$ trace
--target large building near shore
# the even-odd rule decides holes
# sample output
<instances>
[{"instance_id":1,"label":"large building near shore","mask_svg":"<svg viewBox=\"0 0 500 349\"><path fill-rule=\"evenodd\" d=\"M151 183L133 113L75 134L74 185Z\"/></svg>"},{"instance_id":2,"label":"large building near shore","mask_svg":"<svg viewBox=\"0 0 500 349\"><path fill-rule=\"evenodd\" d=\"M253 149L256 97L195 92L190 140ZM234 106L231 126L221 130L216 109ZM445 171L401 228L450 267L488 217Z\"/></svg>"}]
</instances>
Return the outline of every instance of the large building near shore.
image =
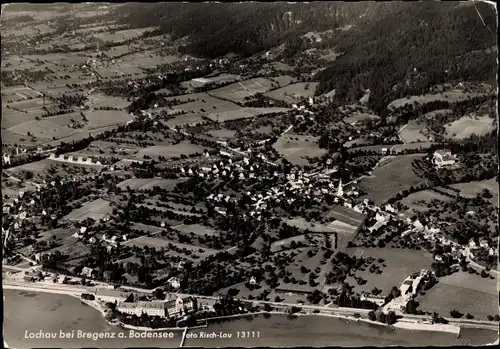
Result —
<instances>
[{"instance_id":1,"label":"large building near shore","mask_svg":"<svg viewBox=\"0 0 500 349\"><path fill-rule=\"evenodd\" d=\"M180 297L172 301L149 301L127 302L122 302L118 304L117 310L126 314L140 316L144 313L150 316L171 317L177 317L185 315L197 309L197 300L192 297L181 298Z\"/></svg>"}]
</instances>

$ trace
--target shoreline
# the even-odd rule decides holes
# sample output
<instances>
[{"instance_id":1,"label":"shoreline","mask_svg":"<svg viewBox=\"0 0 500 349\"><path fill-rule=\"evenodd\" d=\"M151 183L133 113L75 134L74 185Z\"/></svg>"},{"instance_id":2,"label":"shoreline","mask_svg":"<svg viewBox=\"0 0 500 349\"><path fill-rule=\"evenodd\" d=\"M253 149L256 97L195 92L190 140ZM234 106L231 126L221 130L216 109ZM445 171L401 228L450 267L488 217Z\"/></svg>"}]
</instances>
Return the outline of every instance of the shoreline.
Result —
<instances>
[{"instance_id":1,"label":"shoreline","mask_svg":"<svg viewBox=\"0 0 500 349\"><path fill-rule=\"evenodd\" d=\"M5 285L4 283L3 288L13 290L29 292L36 292L65 295L73 297L78 299L85 304L91 307L100 313L103 319L110 325L120 327L126 329L150 332L169 331L180 331L186 329L183 327L178 327L160 328L156 329L147 327L129 325L118 321L114 322L107 319L105 309L100 304L90 300L82 299L80 294L75 291L55 289L41 289L34 287L29 287L17 285ZM414 322L400 321L392 325L387 324L362 318L356 318L348 316L336 314L316 313L299 313L292 314L292 316L320 316L341 319L353 322L360 322L395 329L397 328L414 331L440 332L447 333L451 333L460 335L460 330L468 326L448 325L446 328L441 326L429 325ZM203 321L214 321L218 319L226 319L265 314L276 315L290 315L286 312L280 311L260 311L250 313L221 316L202 319L197 319ZM189 329L194 329L200 326L194 326Z\"/></svg>"}]
</instances>

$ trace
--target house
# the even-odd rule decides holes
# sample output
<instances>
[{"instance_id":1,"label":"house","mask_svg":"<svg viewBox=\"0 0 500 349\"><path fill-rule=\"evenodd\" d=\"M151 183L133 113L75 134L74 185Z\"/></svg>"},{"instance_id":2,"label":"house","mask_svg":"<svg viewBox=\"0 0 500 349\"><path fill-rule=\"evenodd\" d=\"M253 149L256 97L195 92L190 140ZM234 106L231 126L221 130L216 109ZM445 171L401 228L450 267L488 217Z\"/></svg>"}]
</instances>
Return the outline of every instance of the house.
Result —
<instances>
[{"instance_id":1,"label":"house","mask_svg":"<svg viewBox=\"0 0 500 349\"><path fill-rule=\"evenodd\" d=\"M180 283L178 278L174 277L170 278L167 282L175 289L181 288L180 287Z\"/></svg>"},{"instance_id":2,"label":"house","mask_svg":"<svg viewBox=\"0 0 500 349\"><path fill-rule=\"evenodd\" d=\"M477 246L476 242L472 239L470 239L469 242L469 247L471 248L475 248Z\"/></svg>"},{"instance_id":3,"label":"house","mask_svg":"<svg viewBox=\"0 0 500 349\"><path fill-rule=\"evenodd\" d=\"M482 239L478 242L480 243L480 247L485 248L489 248L488 242L486 240Z\"/></svg>"},{"instance_id":4,"label":"house","mask_svg":"<svg viewBox=\"0 0 500 349\"><path fill-rule=\"evenodd\" d=\"M185 315L197 309L197 299L193 297L187 297L183 298L179 297L174 301L167 302L166 306L167 308L168 316L171 317L175 316L176 317Z\"/></svg>"},{"instance_id":5,"label":"house","mask_svg":"<svg viewBox=\"0 0 500 349\"><path fill-rule=\"evenodd\" d=\"M93 275L94 270L93 269L88 267L84 267L81 272L80 275L83 276L91 278Z\"/></svg>"},{"instance_id":6,"label":"house","mask_svg":"<svg viewBox=\"0 0 500 349\"><path fill-rule=\"evenodd\" d=\"M257 283L255 278L256 277L252 276L249 281L249 284L254 285Z\"/></svg>"},{"instance_id":7,"label":"house","mask_svg":"<svg viewBox=\"0 0 500 349\"><path fill-rule=\"evenodd\" d=\"M91 237L89 240L89 243L94 243L98 240L94 237Z\"/></svg>"},{"instance_id":8,"label":"house","mask_svg":"<svg viewBox=\"0 0 500 349\"><path fill-rule=\"evenodd\" d=\"M437 166L438 168L455 165L456 161L457 161L455 156L452 154L450 150L446 149L439 149L441 150L436 150L433 155L433 161Z\"/></svg>"},{"instance_id":9,"label":"house","mask_svg":"<svg viewBox=\"0 0 500 349\"><path fill-rule=\"evenodd\" d=\"M360 300L364 301L368 301L376 304L379 306L380 306L384 305L385 301L385 296L365 295L361 295Z\"/></svg>"}]
</instances>

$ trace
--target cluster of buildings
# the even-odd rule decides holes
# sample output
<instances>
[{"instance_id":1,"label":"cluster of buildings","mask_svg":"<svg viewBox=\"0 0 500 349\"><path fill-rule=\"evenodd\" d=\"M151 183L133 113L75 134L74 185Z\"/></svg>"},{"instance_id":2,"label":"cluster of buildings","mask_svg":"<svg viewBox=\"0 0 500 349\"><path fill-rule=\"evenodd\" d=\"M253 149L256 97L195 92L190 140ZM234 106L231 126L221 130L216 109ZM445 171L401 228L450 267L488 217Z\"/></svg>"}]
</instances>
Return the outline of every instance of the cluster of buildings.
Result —
<instances>
[{"instance_id":1,"label":"cluster of buildings","mask_svg":"<svg viewBox=\"0 0 500 349\"><path fill-rule=\"evenodd\" d=\"M425 280L433 276L432 272L423 268L420 272L413 273L404 280L399 289L400 293L400 296L393 299L383 307L382 311L386 314L392 310L397 315L401 315L405 313L408 302L416 296L420 288Z\"/></svg>"},{"instance_id":2,"label":"cluster of buildings","mask_svg":"<svg viewBox=\"0 0 500 349\"><path fill-rule=\"evenodd\" d=\"M70 155L62 155L50 154L49 159L53 160L66 162L71 163L83 164L94 165L102 165L102 163L89 157L78 157Z\"/></svg>"}]
</instances>

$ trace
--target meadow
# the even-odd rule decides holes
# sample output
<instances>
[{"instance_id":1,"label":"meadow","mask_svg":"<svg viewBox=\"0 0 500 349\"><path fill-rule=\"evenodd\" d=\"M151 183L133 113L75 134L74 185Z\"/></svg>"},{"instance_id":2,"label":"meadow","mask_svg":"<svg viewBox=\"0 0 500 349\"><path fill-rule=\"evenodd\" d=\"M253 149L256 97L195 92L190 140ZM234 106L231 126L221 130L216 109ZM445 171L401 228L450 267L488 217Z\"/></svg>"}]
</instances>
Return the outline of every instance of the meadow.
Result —
<instances>
[{"instance_id":1,"label":"meadow","mask_svg":"<svg viewBox=\"0 0 500 349\"><path fill-rule=\"evenodd\" d=\"M265 78L256 78L252 79L246 80L234 83L220 88L212 90L209 93L210 95L234 102L238 103L242 103L245 101L245 97L250 97L258 93L264 93L270 90L273 85L272 81Z\"/></svg>"},{"instance_id":2,"label":"meadow","mask_svg":"<svg viewBox=\"0 0 500 349\"><path fill-rule=\"evenodd\" d=\"M314 82L307 83L303 82L299 82L301 83L296 83L277 89L265 93L266 96L276 100L279 100L293 104L298 102L302 99L315 96L314 95L315 90L318 83Z\"/></svg>"},{"instance_id":3,"label":"meadow","mask_svg":"<svg viewBox=\"0 0 500 349\"><path fill-rule=\"evenodd\" d=\"M431 265L434 261L431 253L421 250L415 250L392 248L362 248L357 247L353 248L348 248L346 252L350 255L363 258L372 257L376 259L383 258L387 267L384 267L378 263L383 274L370 273L368 268L364 271L356 271L355 275L368 281L365 285L360 285L351 277L347 277L346 282L355 286L355 291L359 293L363 291L371 292L374 287L381 289L384 293L388 293L393 286L399 287L408 275L423 269L430 269Z\"/></svg>"},{"instance_id":4,"label":"meadow","mask_svg":"<svg viewBox=\"0 0 500 349\"><path fill-rule=\"evenodd\" d=\"M182 155L190 155L198 153L203 154L204 148L200 146L184 141L182 142L177 144L169 145L163 145L151 146L140 150L135 156L138 158L143 159L144 155L157 157L158 156L163 156L166 158L179 157Z\"/></svg>"},{"instance_id":5,"label":"meadow","mask_svg":"<svg viewBox=\"0 0 500 349\"><path fill-rule=\"evenodd\" d=\"M388 158L380 163L378 167L373 172L371 176L362 178L359 182L362 190L366 192L369 198L373 200L377 204L383 204L389 199L395 196L401 191L422 183L422 180L413 171L411 164L413 160L422 158L424 154L414 154L412 155L401 155Z\"/></svg>"},{"instance_id":6,"label":"meadow","mask_svg":"<svg viewBox=\"0 0 500 349\"><path fill-rule=\"evenodd\" d=\"M289 136L287 135L279 138L273 146L276 151L281 154L294 165L304 166L310 163L303 157L307 156L312 157L321 157L328 152L324 149L320 149L317 143L319 137L306 136L300 135Z\"/></svg>"},{"instance_id":7,"label":"meadow","mask_svg":"<svg viewBox=\"0 0 500 349\"><path fill-rule=\"evenodd\" d=\"M437 312L442 316L450 316L450 311L455 309L465 314L468 313L472 314L476 319L485 320L488 315L494 315L498 313L498 302L497 279L481 278L479 275L462 272L458 272L439 279L439 283L429 290L422 296L418 296L417 300L420 304L419 308L425 311Z\"/></svg>"},{"instance_id":8,"label":"meadow","mask_svg":"<svg viewBox=\"0 0 500 349\"><path fill-rule=\"evenodd\" d=\"M73 211L62 219L74 221L81 221L86 219L91 218L95 220L99 220L104 218L112 212L112 207L108 201L102 199L98 199L91 202L88 202L82 205L83 206Z\"/></svg>"},{"instance_id":9,"label":"meadow","mask_svg":"<svg viewBox=\"0 0 500 349\"><path fill-rule=\"evenodd\" d=\"M445 125L446 136L455 139L461 139L466 138L474 134L480 136L491 132L496 129L496 125L494 125L494 119L487 116L475 117L465 116L461 118L452 122L452 123Z\"/></svg>"}]
</instances>

